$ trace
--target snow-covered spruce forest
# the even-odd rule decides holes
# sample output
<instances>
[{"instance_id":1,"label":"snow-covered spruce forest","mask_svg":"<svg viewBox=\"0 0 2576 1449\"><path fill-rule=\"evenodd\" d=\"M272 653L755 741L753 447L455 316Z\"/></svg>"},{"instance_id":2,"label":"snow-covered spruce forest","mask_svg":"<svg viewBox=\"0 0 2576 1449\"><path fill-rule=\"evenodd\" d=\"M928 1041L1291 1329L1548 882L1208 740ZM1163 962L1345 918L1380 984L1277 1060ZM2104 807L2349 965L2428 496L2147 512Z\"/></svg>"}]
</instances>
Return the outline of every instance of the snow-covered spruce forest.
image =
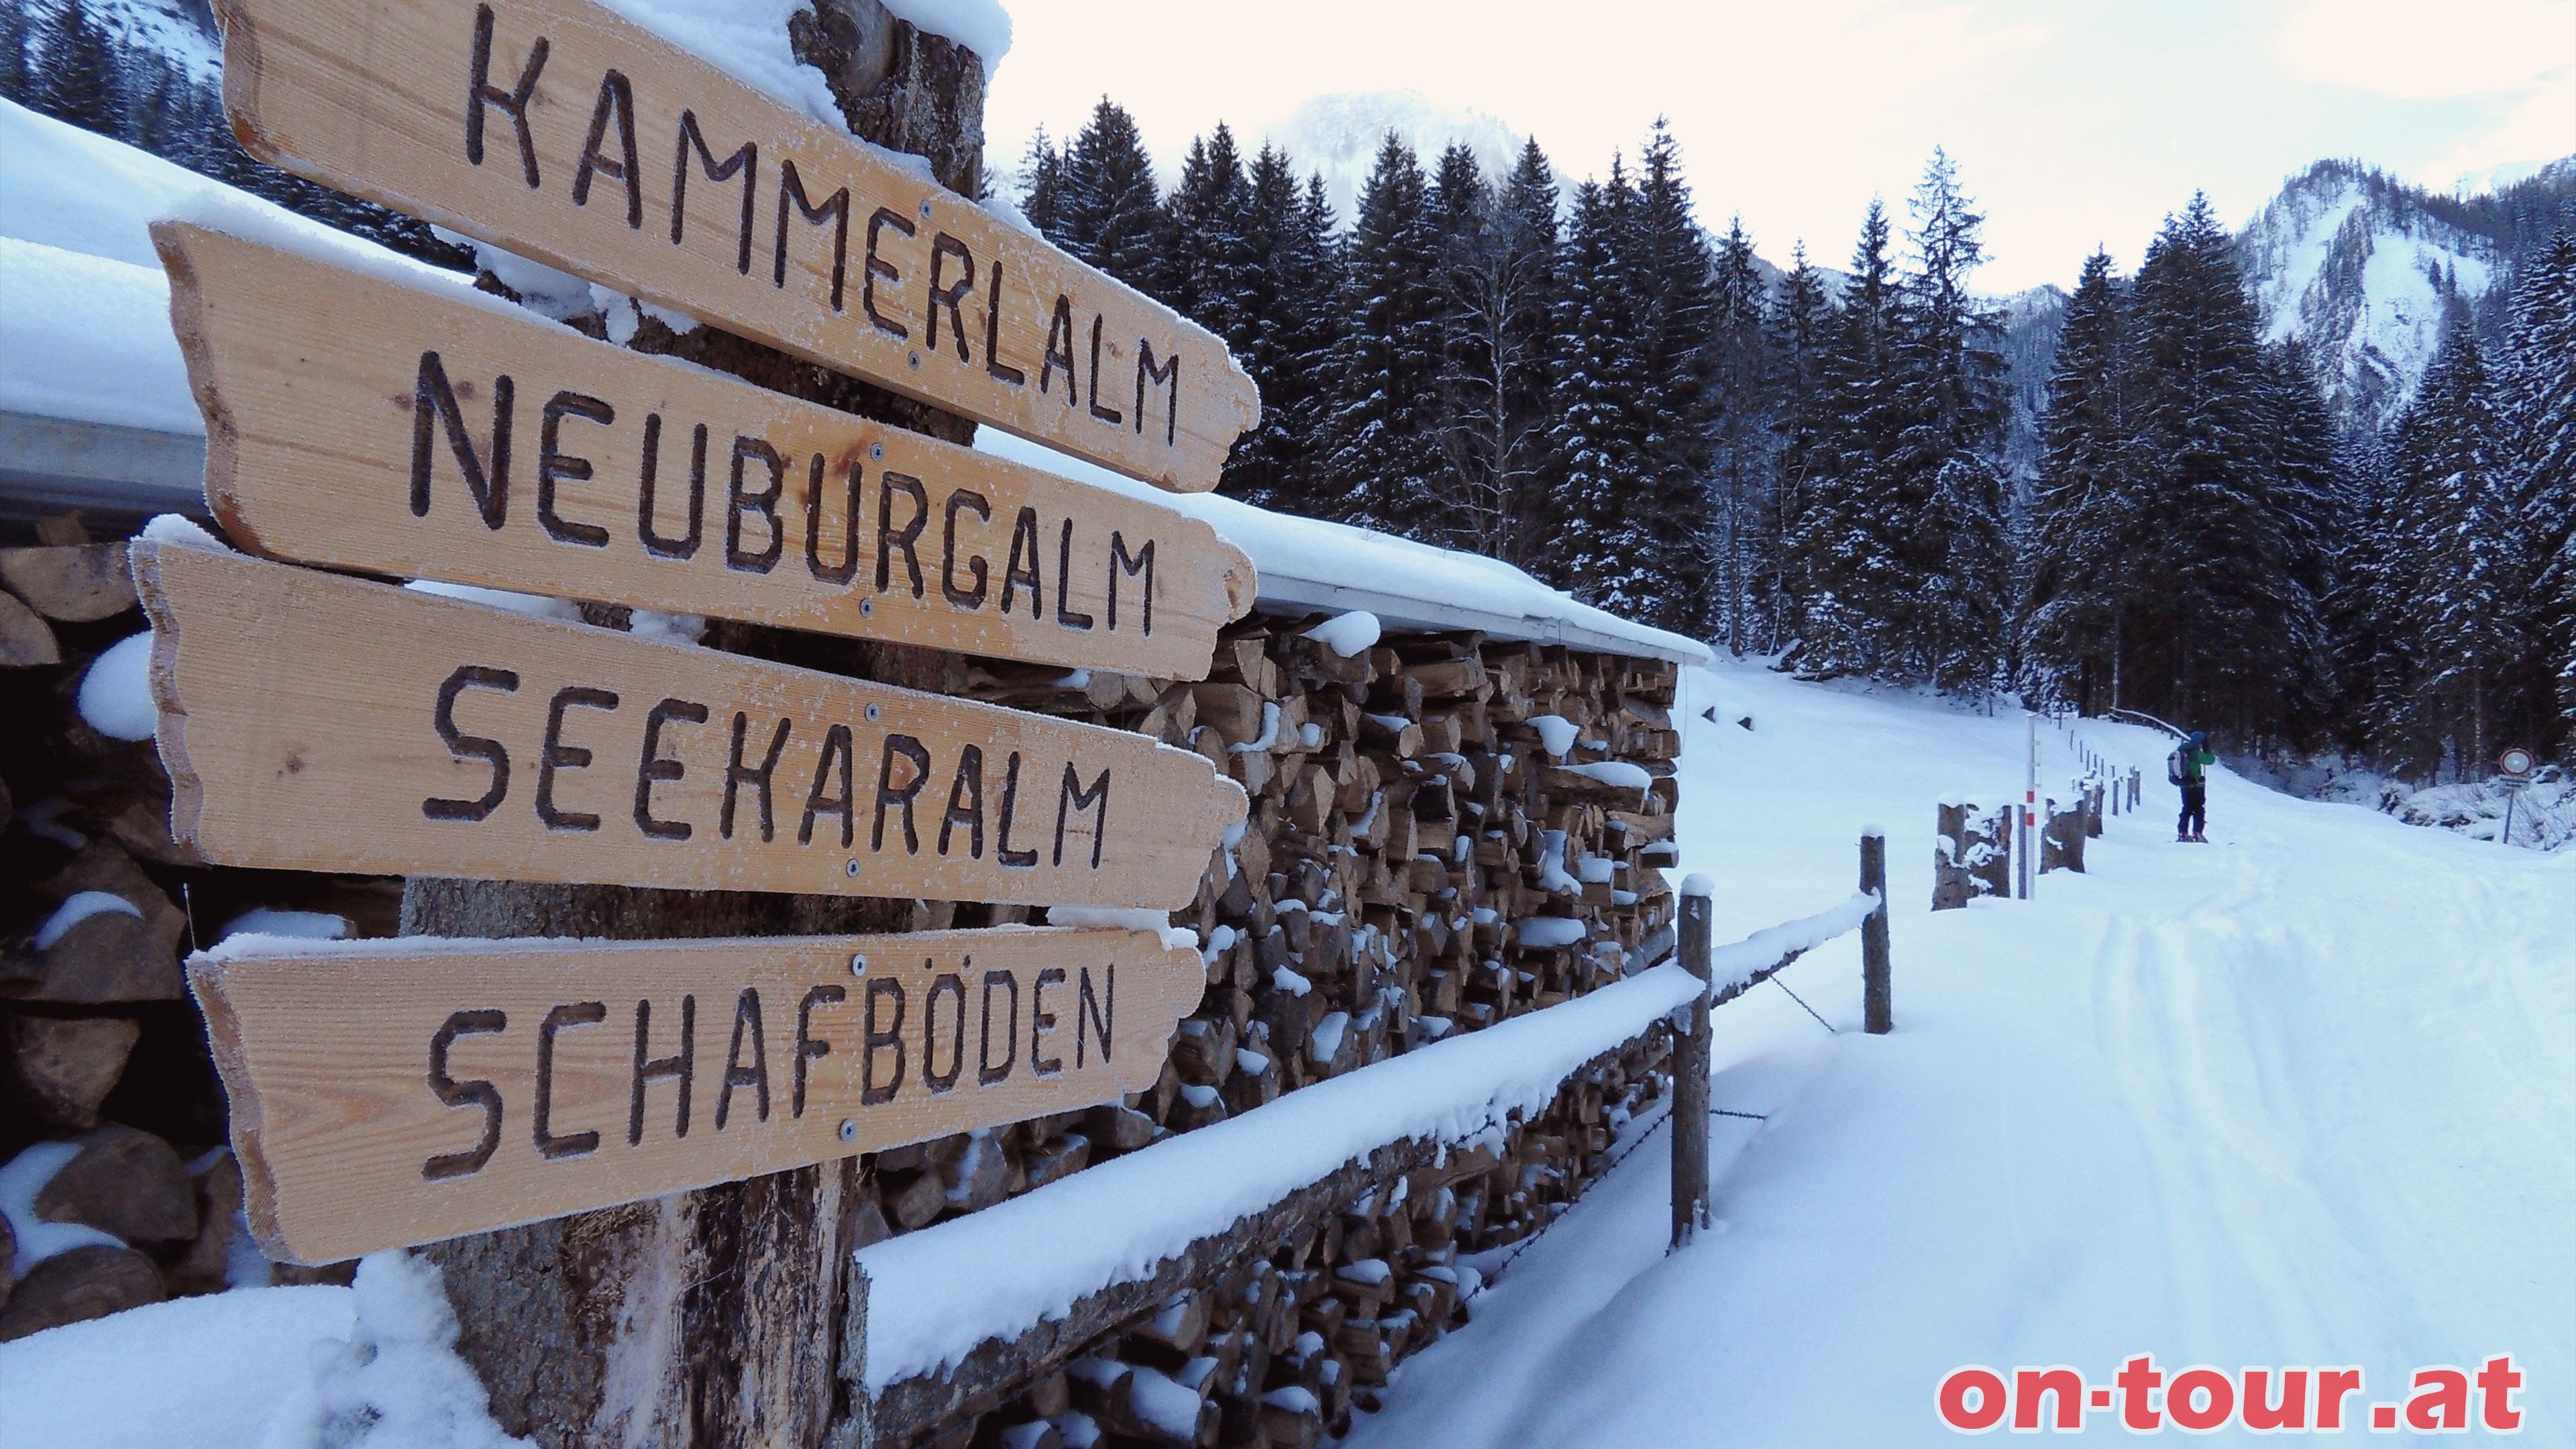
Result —
<instances>
[{"instance_id":1,"label":"snow-covered spruce forest","mask_svg":"<svg viewBox=\"0 0 2576 1449\"><path fill-rule=\"evenodd\" d=\"M2454 279L2433 367L2385 429L2337 413L2299 337L2270 341L2230 235L2202 197L2187 198L2124 276L2104 253L2085 260L2029 399L2016 395L2008 311L1972 289L1983 221L1949 157L1935 154L1899 215L1870 198L1845 269L1768 266L1739 225L1712 236L1698 224L1679 139L1659 128L1636 155L1568 187L1535 141L1498 177L1456 144L1427 161L1390 135L1344 229L1294 158L1269 147L1247 159L1223 126L1198 141L1166 196L1127 113L1105 99L1070 143L1032 142L1016 200L1046 235L1224 334L1263 386L1265 425L1237 451L1227 486L1260 502L1498 555L1602 605L1818 676L1867 675L1968 693L2009 689L2098 711L2118 705L2211 726L2239 750L2340 751L2413 776L2458 773L2508 739L2555 745L2567 732L2576 563L2565 558L2576 483L2576 253L2564 220L2576 175L2525 194L2524 209L2557 210L2485 326Z\"/></svg>"},{"instance_id":2,"label":"snow-covered spruce forest","mask_svg":"<svg viewBox=\"0 0 2576 1449\"><path fill-rule=\"evenodd\" d=\"M1001 200L1066 249L1190 314L1224 337L1262 387L1264 424L1236 446L1224 490L1272 508L1357 523L1506 560L1599 605L1818 677L1867 676L1970 695L2000 691L2193 721L2242 754L2343 758L2424 782L2477 774L2503 743L2563 751L2576 717L2576 256L2576 164L2469 200L2430 196L2347 162L2321 162L2237 236L2201 197L2185 198L2152 239L2131 273L2100 252L2057 288L2001 300L1975 290L1983 218L1951 159L1937 153L1898 203L1854 197L1859 232L1837 268L1794 241L1783 269L1689 181L1683 139L1659 127L1632 157L1588 158L1577 182L1532 141L1497 175L1464 143L1421 155L1390 132L1347 218L1318 175L1273 145L1249 156L1223 125L1196 141L1167 192L1129 114L1107 98L1070 137L987 158ZM235 146L222 119L209 19L183 0L168 11L0 0L0 93L435 262L467 264L419 224L260 166Z\"/></svg>"}]
</instances>

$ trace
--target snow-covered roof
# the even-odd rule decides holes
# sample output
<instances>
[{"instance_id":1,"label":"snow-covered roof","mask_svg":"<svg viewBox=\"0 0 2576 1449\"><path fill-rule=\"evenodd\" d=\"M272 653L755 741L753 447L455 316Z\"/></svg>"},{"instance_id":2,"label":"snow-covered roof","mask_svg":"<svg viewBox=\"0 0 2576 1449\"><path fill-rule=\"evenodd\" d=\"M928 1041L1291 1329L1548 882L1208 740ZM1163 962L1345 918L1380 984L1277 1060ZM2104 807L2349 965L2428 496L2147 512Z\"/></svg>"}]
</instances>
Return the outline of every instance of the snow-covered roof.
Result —
<instances>
[{"instance_id":1,"label":"snow-covered roof","mask_svg":"<svg viewBox=\"0 0 2576 1449\"><path fill-rule=\"evenodd\" d=\"M156 473L78 461L114 448L133 456L204 432L169 321L167 288L147 228L158 215L205 210L210 192L226 212L264 217L281 229L316 230L315 224L140 151L0 100L0 298L0 450L21 460L14 470L0 459L0 489L26 490L40 473L52 481L40 493L50 507L74 500L135 512L197 506L186 477L160 456ZM1507 564L1348 526L1273 512L1215 495L1173 495L992 429L981 429L979 448L1198 516L1247 551L1259 572L1259 601L1280 611L1370 612L1392 629L1460 630L1689 663L1708 661L1702 644L1586 605ZM413 275L425 269L367 242L333 233L334 252ZM67 442L56 435L95 424L88 436ZM71 461L41 468L34 460L58 455Z\"/></svg>"},{"instance_id":2,"label":"snow-covered roof","mask_svg":"<svg viewBox=\"0 0 2576 1449\"><path fill-rule=\"evenodd\" d=\"M1257 568L1259 601L1274 608L1334 612L1366 610L1392 628L1443 630L1475 629L1500 638L1558 642L1581 648L1704 665L1712 655L1699 641L1631 621L1588 605L1506 563L1341 524L1275 512L1215 494L1170 494L993 428L978 428L976 448L1132 496L1152 499L1202 519L1247 552Z\"/></svg>"}]
</instances>

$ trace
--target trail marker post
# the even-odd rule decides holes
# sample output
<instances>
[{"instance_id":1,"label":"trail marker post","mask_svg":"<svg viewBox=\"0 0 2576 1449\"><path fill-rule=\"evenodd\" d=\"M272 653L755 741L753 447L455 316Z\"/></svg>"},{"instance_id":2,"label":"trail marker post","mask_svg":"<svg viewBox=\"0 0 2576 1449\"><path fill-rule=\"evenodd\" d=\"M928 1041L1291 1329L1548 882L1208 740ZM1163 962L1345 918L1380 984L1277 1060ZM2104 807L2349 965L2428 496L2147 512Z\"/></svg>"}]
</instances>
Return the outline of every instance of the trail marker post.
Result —
<instances>
[{"instance_id":1,"label":"trail marker post","mask_svg":"<svg viewBox=\"0 0 2576 1449\"><path fill-rule=\"evenodd\" d=\"M1700 991L1688 1007L1688 1029L1676 1042L1673 1056L1675 1088L1672 1111L1672 1250L1686 1246L1709 1222L1709 1144L1710 1002L1712 973L1712 883L1706 875L1693 874L1683 882L1678 935L1678 959L1700 981Z\"/></svg>"},{"instance_id":2,"label":"trail marker post","mask_svg":"<svg viewBox=\"0 0 2576 1449\"><path fill-rule=\"evenodd\" d=\"M1862 924L1865 1029L1870 1035L1892 1032L1892 989L1889 947L1885 836L1877 828L1866 829L1860 839L1860 890L1876 894L1878 904Z\"/></svg>"},{"instance_id":3,"label":"trail marker post","mask_svg":"<svg viewBox=\"0 0 2576 1449\"><path fill-rule=\"evenodd\" d=\"M2037 717L2034 713L2027 721L2026 742L2026 779L2025 802L2020 823L2020 897L2028 901L2035 896L2035 881L2040 872L2039 843L2037 836L2038 808L2039 737L2037 727Z\"/></svg>"}]
</instances>

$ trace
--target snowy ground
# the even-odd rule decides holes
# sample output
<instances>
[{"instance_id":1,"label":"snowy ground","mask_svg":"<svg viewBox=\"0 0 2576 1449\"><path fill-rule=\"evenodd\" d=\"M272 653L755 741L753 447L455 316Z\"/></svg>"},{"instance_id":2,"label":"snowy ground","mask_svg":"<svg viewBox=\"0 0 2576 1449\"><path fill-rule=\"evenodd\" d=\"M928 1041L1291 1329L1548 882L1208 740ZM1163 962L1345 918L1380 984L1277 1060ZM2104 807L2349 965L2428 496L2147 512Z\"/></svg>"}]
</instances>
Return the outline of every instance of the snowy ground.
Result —
<instances>
[{"instance_id":1,"label":"snowy ground","mask_svg":"<svg viewBox=\"0 0 2576 1449\"><path fill-rule=\"evenodd\" d=\"M2576 779L2554 763L2538 770L2529 785L2517 793L2489 779L2418 787L2361 769L2343 769L2295 793L2373 808L2416 826L2449 829L2489 843L2503 840L2510 828L2510 843L2518 848L2557 851L2576 843Z\"/></svg>"},{"instance_id":2,"label":"snowy ground","mask_svg":"<svg viewBox=\"0 0 2576 1449\"><path fill-rule=\"evenodd\" d=\"M1798 963L1785 980L1844 1032L1833 1036L1769 986L1719 1012L1713 1104L1770 1120L1716 1119L1718 1235L1667 1259L1668 1138L1659 1132L1515 1264L1465 1328L1400 1368L1386 1408L1353 1431L1356 1449L1467 1449L1511 1445L1884 1446L1951 1442L1933 1413L1935 1385L1952 1367L2074 1364L2097 1384L2142 1351L2164 1365L2362 1365L2370 1400L2402 1398L2404 1371L2511 1351L2525 1374L2526 1443L2576 1444L2576 973L2576 859L2509 850L2346 806L2293 800L2223 774L2211 786L2210 846L2175 845L2156 738L2120 727L2082 726L2097 750L2146 768L2148 808L2093 843L2091 876L2048 875L2038 900L1930 914L1933 801L2014 780L2022 727L1899 696L1861 699L1731 667L1691 685L1755 716L1754 732L1692 720L1683 794L1685 866L1717 876L1720 937L1815 908L1848 887L1859 826L1875 819L1890 832L1897 1034L1860 1036L1857 944L1846 938ZM2049 734L2053 774L2066 773L2065 737Z\"/></svg>"}]
</instances>

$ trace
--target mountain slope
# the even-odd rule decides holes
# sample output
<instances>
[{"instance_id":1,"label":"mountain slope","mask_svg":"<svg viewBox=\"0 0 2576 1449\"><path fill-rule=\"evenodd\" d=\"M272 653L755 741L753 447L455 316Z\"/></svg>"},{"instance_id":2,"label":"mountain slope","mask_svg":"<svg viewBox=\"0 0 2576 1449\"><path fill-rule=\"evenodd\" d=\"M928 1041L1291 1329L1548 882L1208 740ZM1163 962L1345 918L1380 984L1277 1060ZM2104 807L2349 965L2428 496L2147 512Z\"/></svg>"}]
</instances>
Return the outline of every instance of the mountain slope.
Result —
<instances>
[{"instance_id":1,"label":"mountain slope","mask_svg":"<svg viewBox=\"0 0 2576 1449\"><path fill-rule=\"evenodd\" d=\"M2436 196L2352 161L2322 161L2287 183L2238 236L2238 264L2267 325L2267 341L2305 341L2335 415L2349 427L2373 431L2388 424L2406 406L2439 344L2446 319L2456 310L2484 328L2498 321L2517 254L2552 230L2576 196L2576 157L2500 191L2469 198Z\"/></svg>"},{"instance_id":2,"label":"mountain slope","mask_svg":"<svg viewBox=\"0 0 2576 1449\"><path fill-rule=\"evenodd\" d=\"M1288 151L1300 174L1320 172L1338 218L1347 225L1355 215L1357 197L1373 167L1379 147L1390 130L1407 142L1429 171L1442 151L1454 141L1469 146L1489 180L1509 175L1523 141L1500 120L1486 113L1448 109L1416 91L1329 94L1307 100L1281 120L1260 129L1264 137Z\"/></svg>"}]
</instances>

